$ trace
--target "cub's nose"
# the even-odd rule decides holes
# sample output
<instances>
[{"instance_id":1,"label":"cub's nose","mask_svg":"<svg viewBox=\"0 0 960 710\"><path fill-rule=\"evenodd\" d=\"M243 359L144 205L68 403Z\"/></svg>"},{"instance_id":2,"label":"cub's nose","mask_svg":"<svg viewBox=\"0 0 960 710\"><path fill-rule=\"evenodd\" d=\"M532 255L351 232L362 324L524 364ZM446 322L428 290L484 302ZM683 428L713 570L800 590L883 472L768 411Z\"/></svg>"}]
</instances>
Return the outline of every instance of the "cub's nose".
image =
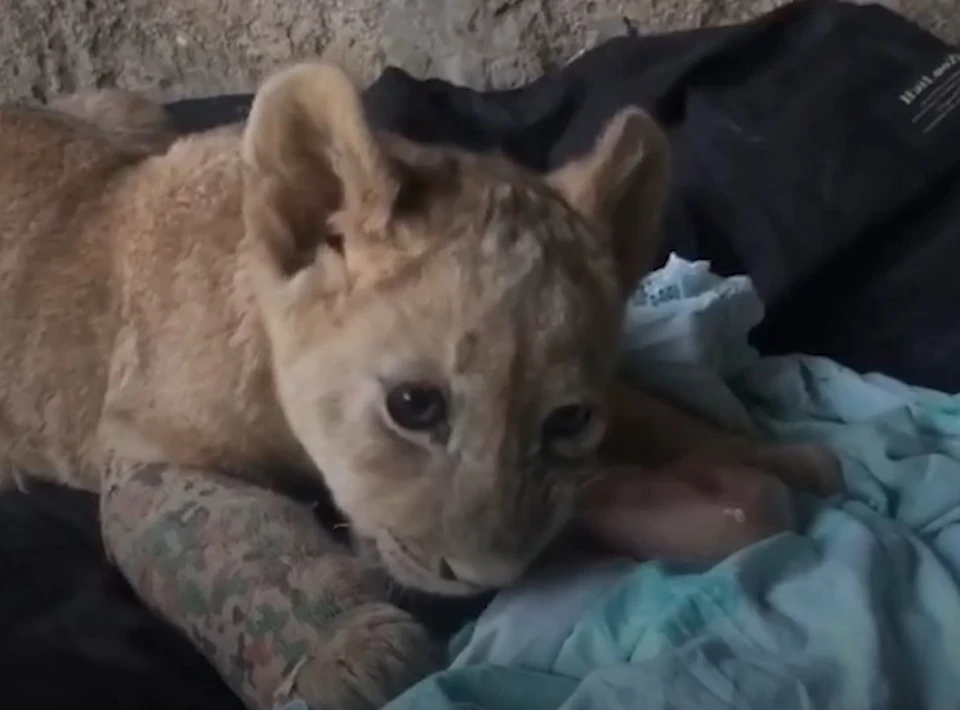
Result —
<instances>
[{"instance_id":1,"label":"cub's nose","mask_svg":"<svg viewBox=\"0 0 960 710\"><path fill-rule=\"evenodd\" d=\"M519 579L527 568L527 563L521 560L505 559L464 560L451 558L447 558L441 561L439 573L442 578L451 581L459 581L473 586L491 589L505 587Z\"/></svg>"}]
</instances>

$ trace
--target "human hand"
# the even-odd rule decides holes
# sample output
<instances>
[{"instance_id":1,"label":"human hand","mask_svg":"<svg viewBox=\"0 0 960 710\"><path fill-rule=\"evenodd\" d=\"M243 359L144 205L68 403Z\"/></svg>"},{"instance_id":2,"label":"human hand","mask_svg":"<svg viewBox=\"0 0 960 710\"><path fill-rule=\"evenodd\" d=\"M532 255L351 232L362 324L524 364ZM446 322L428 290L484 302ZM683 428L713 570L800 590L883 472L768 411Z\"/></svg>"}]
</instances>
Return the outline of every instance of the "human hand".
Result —
<instances>
[{"instance_id":1,"label":"human hand","mask_svg":"<svg viewBox=\"0 0 960 710\"><path fill-rule=\"evenodd\" d=\"M607 465L595 482L585 488L580 507L579 521L589 535L617 551L641 559L666 559L685 562L714 563L755 542L792 528L794 524L788 489L782 480L755 464L704 457L689 457L653 470L629 464Z\"/></svg>"}]
</instances>

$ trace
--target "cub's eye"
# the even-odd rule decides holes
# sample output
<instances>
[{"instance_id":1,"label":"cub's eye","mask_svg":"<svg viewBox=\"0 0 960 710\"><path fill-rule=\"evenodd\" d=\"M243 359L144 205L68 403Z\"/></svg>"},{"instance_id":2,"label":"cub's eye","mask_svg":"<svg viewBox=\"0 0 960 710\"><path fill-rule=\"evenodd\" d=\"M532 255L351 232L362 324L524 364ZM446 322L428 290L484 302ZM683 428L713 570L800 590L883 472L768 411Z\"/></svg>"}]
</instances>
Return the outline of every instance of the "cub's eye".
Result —
<instances>
[{"instance_id":1,"label":"cub's eye","mask_svg":"<svg viewBox=\"0 0 960 710\"><path fill-rule=\"evenodd\" d=\"M547 444L563 440L574 439L583 435L591 425L595 414L593 409L587 405L573 404L563 406L556 409L544 420L541 434L543 442Z\"/></svg>"},{"instance_id":2,"label":"cub's eye","mask_svg":"<svg viewBox=\"0 0 960 710\"><path fill-rule=\"evenodd\" d=\"M389 415L399 427L413 431L423 431L432 429L444 422L447 416L447 404L445 395L438 387L424 383L402 383L389 390L386 397L386 408Z\"/></svg>"}]
</instances>

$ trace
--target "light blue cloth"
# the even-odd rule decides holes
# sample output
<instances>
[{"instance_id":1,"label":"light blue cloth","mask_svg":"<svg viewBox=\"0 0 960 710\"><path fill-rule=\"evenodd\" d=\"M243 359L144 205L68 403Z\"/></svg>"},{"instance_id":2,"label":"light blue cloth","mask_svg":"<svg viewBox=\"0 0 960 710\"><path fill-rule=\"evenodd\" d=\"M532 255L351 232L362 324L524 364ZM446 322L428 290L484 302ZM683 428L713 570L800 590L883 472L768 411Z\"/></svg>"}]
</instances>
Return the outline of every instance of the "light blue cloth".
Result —
<instances>
[{"instance_id":1,"label":"light blue cloth","mask_svg":"<svg viewBox=\"0 0 960 710\"><path fill-rule=\"evenodd\" d=\"M387 706L387 710L703 710L719 708L743 710L960 709L960 398L908 387L881 376L863 376L816 357L759 358L746 344L746 333L762 316L762 308L747 278L719 279L705 265L673 258L644 282L629 311L624 358L630 373L685 399L704 412L745 429L757 428L787 439L828 442L841 456L847 493L826 501L800 499L803 525L800 533L783 533L740 552L708 571L694 572L619 560L597 561L591 571L531 579L500 595L480 618L453 642L451 667L419 684Z\"/></svg>"}]
</instances>

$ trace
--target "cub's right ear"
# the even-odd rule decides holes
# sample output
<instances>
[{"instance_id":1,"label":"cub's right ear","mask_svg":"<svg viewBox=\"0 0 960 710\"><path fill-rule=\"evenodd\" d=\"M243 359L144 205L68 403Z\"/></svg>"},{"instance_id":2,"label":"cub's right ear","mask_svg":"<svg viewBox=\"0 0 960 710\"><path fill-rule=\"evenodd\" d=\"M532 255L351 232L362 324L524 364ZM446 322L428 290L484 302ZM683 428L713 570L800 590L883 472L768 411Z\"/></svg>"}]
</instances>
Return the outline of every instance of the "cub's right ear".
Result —
<instances>
[{"instance_id":1,"label":"cub's right ear","mask_svg":"<svg viewBox=\"0 0 960 710\"><path fill-rule=\"evenodd\" d=\"M254 251L258 290L273 290L272 299L284 293L287 299L319 285L328 290L348 278L346 261L352 247L351 240L377 238L383 235L399 190L399 179L365 119L360 94L345 72L331 64L306 61L281 71L263 83L255 96L241 145L245 171L244 218L247 238Z\"/></svg>"}]
</instances>

